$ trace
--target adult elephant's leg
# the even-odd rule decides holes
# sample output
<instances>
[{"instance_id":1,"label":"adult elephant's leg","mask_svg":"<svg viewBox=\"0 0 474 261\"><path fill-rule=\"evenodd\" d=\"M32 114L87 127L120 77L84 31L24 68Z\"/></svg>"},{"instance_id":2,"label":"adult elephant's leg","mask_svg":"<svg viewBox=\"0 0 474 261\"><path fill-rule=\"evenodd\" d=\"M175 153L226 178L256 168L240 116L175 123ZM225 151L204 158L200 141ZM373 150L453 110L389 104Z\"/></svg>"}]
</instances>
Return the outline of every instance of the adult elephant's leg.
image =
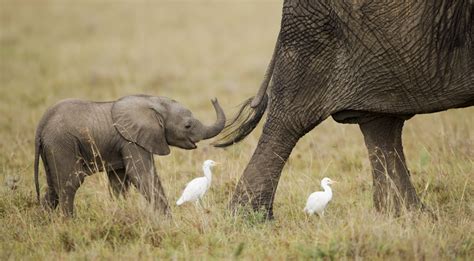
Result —
<instances>
[{"instance_id":1,"label":"adult elephant's leg","mask_svg":"<svg viewBox=\"0 0 474 261\"><path fill-rule=\"evenodd\" d=\"M283 167L292 150L299 138L312 129L320 122L337 110L339 106L334 97L342 100L347 94L338 92L328 86L335 86L332 76L339 62L338 53L340 33L335 14L324 1L315 1L311 4L301 4L290 1L285 1L280 32L272 64L274 70L271 73L271 88L269 92L269 106L266 123L257 147L243 175L238 184L231 203L234 208L240 204L250 204L254 210L264 208L269 218L273 217L272 205L279 178Z\"/></svg>"},{"instance_id":2,"label":"adult elephant's leg","mask_svg":"<svg viewBox=\"0 0 474 261\"><path fill-rule=\"evenodd\" d=\"M117 199L120 195L125 197L127 193L131 183L130 179L126 174L125 169L119 169L117 170L111 170L107 171L107 175L109 180L110 187L112 191L112 193Z\"/></svg>"},{"instance_id":3,"label":"adult elephant's leg","mask_svg":"<svg viewBox=\"0 0 474 261\"><path fill-rule=\"evenodd\" d=\"M267 218L273 218L273 202L281 172L292 150L300 138L328 116L331 109L325 107L326 102L318 97L328 97L321 91L325 88L318 88L325 85L324 79L314 68L319 66L318 62L313 61L305 50L292 49L288 47L280 52L276 62L276 68L272 78L272 83L267 119L257 147L238 184L230 204L231 208L235 213L239 205L250 205L252 209L258 211L263 209Z\"/></svg>"},{"instance_id":4,"label":"adult elephant's leg","mask_svg":"<svg viewBox=\"0 0 474 261\"><path fill-rule=\"evenodd\" d=\"M374 192L374 203L377 210L382 211L393 211L398 215L402 207L410 208L421 207L420 201L410 180L410 174L406 165L402 144L402 131L404 120L399 118L391 117L380 117L368 122L359 124L361 130L367 147L372 167Z\"/></svg>"},{"instance_id":5,"label":"adult elephant's leg","mask_svg":"<svg viewBox=\"0 0 474 261\"><path fill-rule=\"evenodd\" d=\"M239 181L231 202L231 206L235 211L237 206L250 204L254 211L262 210L266 212L267 218L273 218L273 203L275 194L281 173L283 167L299 137L292 137L290 132L285 130L284 126L280 126L267 122L257 147L251 159Z\"/></svg>"},{"instance_id":6,"label":"adult elephant's leg","mask_svg":"<svg viewBox=\"0 0 474 261\"><path fill-rule=\"evenodd\" d=\"M149 202L151 202L155 208L159 210L164 214L169 215L170 211L167 199L160 180L156 172L153 157L153 155L142 148L134 144L129 144L122 149L122 153L126 167L126 174L130 179L131 182Z\"/></svg>"}]
</instances>

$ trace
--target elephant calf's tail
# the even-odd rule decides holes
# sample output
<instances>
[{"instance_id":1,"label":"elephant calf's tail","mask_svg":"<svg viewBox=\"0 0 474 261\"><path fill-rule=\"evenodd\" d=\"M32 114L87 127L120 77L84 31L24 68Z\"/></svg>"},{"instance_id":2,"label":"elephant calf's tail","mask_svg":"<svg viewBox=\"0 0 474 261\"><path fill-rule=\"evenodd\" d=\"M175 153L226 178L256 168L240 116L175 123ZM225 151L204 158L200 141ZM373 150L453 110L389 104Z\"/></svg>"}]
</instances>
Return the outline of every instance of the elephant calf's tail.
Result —
<instances>
[{"instance_id":1,"label":"elephant calf's tail","mask_svg":"<svg viewBox=\"0 0 474 261\"><path fill-rule=\"evenodd\" d=\"M253 131L261 119L265 112L268 102L268 95L265 93L262 98L256 106L253 106L252 102L254 99L254 97L249 98L243 103L235 117L228 123L226 125L224 129L220 135L220 139L212 144L216 147L226 147L238 142L242 140L249 134Z\"/></svg>"},{"instance_id":2,"label":"elephant calf's tail","mask_svg":"<svg viewBox=\"0 0 474 261\"><path fill-rule=\"evenodd\" d=\"M35 143L35 149L34 168L34 179L36 192L38 203L40 203L40 195L39 176L38 178L39 172L39 159L41 151L41 141L39 136L37 135L36 134Z\"/></svg>"}]
</instances>

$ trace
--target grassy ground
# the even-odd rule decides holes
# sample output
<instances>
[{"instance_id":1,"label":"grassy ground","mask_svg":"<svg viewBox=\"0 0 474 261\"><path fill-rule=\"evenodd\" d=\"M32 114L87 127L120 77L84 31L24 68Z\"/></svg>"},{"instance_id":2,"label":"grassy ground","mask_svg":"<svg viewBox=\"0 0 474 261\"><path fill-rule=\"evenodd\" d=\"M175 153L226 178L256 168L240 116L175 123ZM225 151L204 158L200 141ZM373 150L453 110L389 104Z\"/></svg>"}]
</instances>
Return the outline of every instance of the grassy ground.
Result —
<instances>
[{"instance_id":1,"label":"grassy ground","mask_svg":"<svg viewBox=\"0 0 474 261\"><path fill-rule=\"evenodd\" d=\"M372 205L370 168L361 134L357 126L336 124L330 118L300 141L283 172L275 203L276 221L261 223L258 215L246 219L227 215L226 206L235 185L249 159L261 132L260 127L240 144L224 150L215 149L203 141L195 151L173 150L170 156L154 158L171 203L176 200L187 181L199 175L202 161L209 158L225 163L216 169L212 187L205 198L206 210L199 210L190 205L172 209L174 220L164 220L151 211L140 195L134 191L129 199L115 201L109 196L106 179L102 173L87 178L76 199L76 218L64 221L57 213L49 214L42 211L35 201L33 181L33 141L36 124L47 107L65 97L76 97L97 100L111 100L131 93L142 93L173 97L187 106L203 121L212 123L214 115L209 99L217 96L229 116L239 103L256 92L270 57L279 25L281 6L280 1L170 2L142 1L50 1L0 0L0 225L0 259L149 259L160 258L211 259L240 257L257 259L358 258L381 259L472 259L474 255L473 189L474 129L474 109L454 110L436 114L417 116L407 123L404 134L405 148L414 183L423 200L433 208L438 220L433 220L426 216L410 213L398 218L388 217L375 212ZM319 179L328 176L340 182L334 188L334 197L325 219L306 218L302 210L308 193L319 189ZM17 189L13 190L5 184L18 177ZM41 172L41 187L45 188L44 172Z\"/></svg>"}]
</instances>

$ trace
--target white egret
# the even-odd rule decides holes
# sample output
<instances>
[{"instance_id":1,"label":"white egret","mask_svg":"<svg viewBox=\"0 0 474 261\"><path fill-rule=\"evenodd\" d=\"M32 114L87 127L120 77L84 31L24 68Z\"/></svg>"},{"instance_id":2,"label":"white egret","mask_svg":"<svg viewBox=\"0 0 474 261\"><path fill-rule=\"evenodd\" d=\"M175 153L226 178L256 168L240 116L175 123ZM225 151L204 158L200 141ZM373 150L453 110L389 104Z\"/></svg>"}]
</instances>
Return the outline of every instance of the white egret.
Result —
<instances>
[{"instance_id":1,"label":"white egret","mask_svg":"<svg viewBox=\"0 0 474 261\"><path fill-rule=\"evenodd\" d=\"M332 190L330 186L328 186L336 182L333 181L329 178L326 177L321 180L321 185L324 191L320 191L312 193L308 198L305 206L304 211L312 216L315 212L316 213L320 216L324 216L324 211L330 201L331 201L332 197Z\"/></svg>"},{"instance_id":2,"label":"white egret","mask_svg":"<svg viewBox=\"0 0 474 261\"><path fill-rule=\"evenodd\" d=\"M211 183L212 177L211 167L212 167L218 164L212 160L205 160L202 168L205 176L196 178L189 182L183 192L181 196L176 203L179 206L186 202L194 202L201 199L209 188Z\"/></svg>"}]
</instances>

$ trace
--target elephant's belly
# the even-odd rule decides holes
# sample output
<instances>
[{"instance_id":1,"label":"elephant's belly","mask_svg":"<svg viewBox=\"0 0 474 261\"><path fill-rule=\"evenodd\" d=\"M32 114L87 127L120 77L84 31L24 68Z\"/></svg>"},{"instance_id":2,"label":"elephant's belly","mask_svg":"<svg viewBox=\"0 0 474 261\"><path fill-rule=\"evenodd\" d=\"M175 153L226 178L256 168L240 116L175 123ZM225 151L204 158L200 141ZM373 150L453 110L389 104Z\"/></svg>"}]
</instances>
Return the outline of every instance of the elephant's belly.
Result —
<instances>
[{"instance_id":1,"label":"elephant's belly","mask_svg":"<svg viewBox=\"0 0 474 261\"><path fill-rule=\"evenodd\" d=\"M100 162L100 164L98 167L98 171L112 171L121 169L125 168L125 166L123 162L123 160L120 155L115 156L117 157L108 157L97 160L94 162Z\"/></svg>"},{"instance_id":2,"label":"elephant's belly","mask_svg":"<svg viewBox=\"0 0 474 261\"><path fill-rule=\"evenodd\" d=\"M87 171L91 174L96 172L107 171L114 169L120 169L124 168L123 160L120 152L121 144L114 140L99 138L104 136L111 137L113 136L113 133L105 133L108 135L100 135L101 133L97 130L92 129L92 136L97 138L93 139L89 138L88 140L86 136L80 136L83 142L80 142L78 148L77 152L79 157L83 159L83 164Z\"/></svg>"},{"instance_id":3,"label":"elephant's belly","mask_svg":"<svg viewBox=\"0 0 474 261\"><path fill-rule=\"evenodd\" d=\"M124 165L122 160L118 161L118 160L113 162L107 163L105 170L105 171L110 172L108 171L113 171L126 168L125 167L125 165Z\"/></svg>"},{"instance_id":4,"label":"elephant's belly","mask_svg":"<svg viewBox=\"0 0 474 261\"><path fill-rule=\"evenodd\" d=\"M401 115L409 115L441 111L452 108L468 107L474 105L474 76L467 66L462 67L460 71L453 71L449 74L443 75L436 74L428 75L428 69L425 74L421 73L400 71L396 68L388 67L362 68L346 66L349 62L345 60L346 64L341 63L329 82L330 94L338 102L337 111L350 110ZM410 67L419 68L416 64Z\"/></svg>"},{"instance_id":5,"label":"elephant's belly","mask_svg":"<svg viewBox=\"0 0 474 261\"><path fill-rule=\"evenodd\" d=\"M121 160L111 161L106 161L102 159L97 159L95 160L84 163L84 169L89 175L93 174L97 172L101 172L105 171L107 172L121 169L126 168Z\"/></svg>"},{"instance_id":6,"label":"elephant's belly","mask_svg":"<svg viewBox=\"0 0 474 261\"><path fill-rule=\"evenodd\" d=\"M116 152L113 153L109 150L100 150L96 151L88 150L82 150L79 157L82 158L85 171L90 175L97 172L117 170L125 167L120 153Z\"/></svg>"}]
</instances>

